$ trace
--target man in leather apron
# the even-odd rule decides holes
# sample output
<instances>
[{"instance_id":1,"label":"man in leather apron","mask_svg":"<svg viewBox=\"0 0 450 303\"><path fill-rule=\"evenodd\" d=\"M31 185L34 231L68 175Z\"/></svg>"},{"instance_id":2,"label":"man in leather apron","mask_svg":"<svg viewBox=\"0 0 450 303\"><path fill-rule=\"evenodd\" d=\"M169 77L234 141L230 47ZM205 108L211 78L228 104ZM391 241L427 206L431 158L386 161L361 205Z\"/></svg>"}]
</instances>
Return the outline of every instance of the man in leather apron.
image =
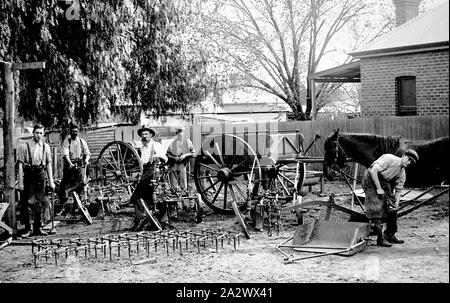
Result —
<instances>
[{"instance_id":1,"label":"man in leather apron","mask_svg":"<svg viewBox=\"0 0 450 303\"><path fill-rule=\"evenodd\" d=\"M24 225L24 229L19 234L23 237L48 235L41 228L41 217L43 209L45 206L45 193L47 177L48 177L48 184L52 190L55 188L53 178L50 146L42 141L44 134L44 126L40 124L36 124L33 129L33 138L29 141L22 144L18 147L17 155L18 167L19 190L21 191L20 212L20 223ZM31 234L31 222L33 222L33 229Z\"/></svg>"},{"instance_id":2,"label":"man in leather apron","mask_svg":"<svg viewBox=\"0 0 450 303\"><path fill-rule=\"evenodd\" d=\"M140 156L143 167L143 174L130 199L131 203L134 204L135 212L135 217L133 225L130 229L137 231L141 230L148 226L151 223L145 212L143 205L141 203L140 199L143 199L149 209L154 208L154 180L156 180L159 170L159 164L167 162L167 158L160 143L154 141L153 138L156 132L152 129L144 126L137 131L142 140L142 146L140 149Z\"/></svg>"},{"instance_id":3,"label":"man in leather apron","mask_svg":"<svg viewBox=\"0 0 450 303\"><path fill-rule=\"evenodd\" d=\"M63 208L61 214L65 212L72 213L75 208L73 202L70 206L67 202L69 195L68 189L71 189L81 195L84 189L86 180L85 181L86 176L85 167L89 164L90 154L88 146L85 140L79 137L79 127L73 124L70 127L70 135L64 140L62 145L63 161L63 176L61 182L60 189L58 193L59 199Z\"/></svg>"},{"instance_id":4,"label":"man in leather apron","mask_svg":"<svg viewBox=\"0 0 450 303\"><path fill-rule=\"evenodd\" d=\"M405 241L399 240L395 235L398 229L397 222L397 212L402 190L406 180L406 175L405 168L412 163L416 163L419 159L418 155L413 149L408 149L401 158L391 154L385 154L372 163L369 169L366 170L362 182L362 186L365 193L365 201L364 203L366 216L373 222L377 236L377 245L388 247L392 246L392 243L396 244L400 244ZM386 218L386 229L383 235L381 219Z\"/></svg>"}]
</instances>

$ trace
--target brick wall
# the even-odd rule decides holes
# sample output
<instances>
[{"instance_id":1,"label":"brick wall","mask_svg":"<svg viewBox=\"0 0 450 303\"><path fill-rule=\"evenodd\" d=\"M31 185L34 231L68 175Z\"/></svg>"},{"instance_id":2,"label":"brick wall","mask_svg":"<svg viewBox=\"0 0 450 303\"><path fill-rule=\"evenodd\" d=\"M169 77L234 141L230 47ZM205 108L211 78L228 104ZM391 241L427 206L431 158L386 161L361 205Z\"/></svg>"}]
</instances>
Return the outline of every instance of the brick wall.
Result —
<instances>
[{"instance_id":1,"label":"brick wall","mask_svg":"<svg viewBox=\"0 0 450 303\"><path fill-rule=\"evenodd\" d=\"M449 115L449 50L432 52L368 58L361 59L361 112L363 117L397 116L396 83L396 78L404 76L416 76L416 89L417 115Z\"/></svg>"}]
</instances>

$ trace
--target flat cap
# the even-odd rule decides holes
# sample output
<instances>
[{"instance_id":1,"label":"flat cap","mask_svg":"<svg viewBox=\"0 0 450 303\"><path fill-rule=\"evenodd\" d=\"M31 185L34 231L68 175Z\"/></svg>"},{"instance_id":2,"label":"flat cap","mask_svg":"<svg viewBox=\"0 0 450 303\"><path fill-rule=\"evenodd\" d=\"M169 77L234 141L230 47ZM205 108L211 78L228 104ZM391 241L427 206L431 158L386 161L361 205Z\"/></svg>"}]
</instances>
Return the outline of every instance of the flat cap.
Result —
<instances>
[{"instance_id":1,"label":"flat cap","mask_svg":"<svg viewBox=\"0 0 450 303\"><path fill-rule=\"evenodd\" d=\"M409 157L411 160L412 161L415 163L419 160L419 157L416 151L412 149L408 149L405 151L405 155Z\"/></svg>"}]
</instances>

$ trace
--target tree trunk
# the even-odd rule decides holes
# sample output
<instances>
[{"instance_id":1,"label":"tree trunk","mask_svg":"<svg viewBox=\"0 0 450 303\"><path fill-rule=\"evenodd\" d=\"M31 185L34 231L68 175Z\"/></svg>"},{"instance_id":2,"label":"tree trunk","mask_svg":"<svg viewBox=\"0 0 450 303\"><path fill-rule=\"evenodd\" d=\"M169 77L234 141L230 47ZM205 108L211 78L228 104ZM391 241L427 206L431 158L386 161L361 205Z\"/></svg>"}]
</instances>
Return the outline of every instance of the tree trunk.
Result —
<instances>
[{"instance_id":1,"label":"tree trunk","mask_svg":"<svg viewBox=\"0 0 450 303\"><path fill-rule=\"evenodd\" d=\"M300 98L296 99L288 103L290 106L293 112L293 118L300 121L302 120L306 120L310 119L305 115L301 102Z\"/></svg>"},{"instance_id":2,"label":"tree trunk","mask_svg":"<svg viewBox=\"0 0 450 303\"><path fill-rule=\"evenodd\" d=\"M312 90L309 79L307 79L306 96L306 109L305 114L308 118L308 120L311 116L312 106Z\"/></svg>"}]
</instances>

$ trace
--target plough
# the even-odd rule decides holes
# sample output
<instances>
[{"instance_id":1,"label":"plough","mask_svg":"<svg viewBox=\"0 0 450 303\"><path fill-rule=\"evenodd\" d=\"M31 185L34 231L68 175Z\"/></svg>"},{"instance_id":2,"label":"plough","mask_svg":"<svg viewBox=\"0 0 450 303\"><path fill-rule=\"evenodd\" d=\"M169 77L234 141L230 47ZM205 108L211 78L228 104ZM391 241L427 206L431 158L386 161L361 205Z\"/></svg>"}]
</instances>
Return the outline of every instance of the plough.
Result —
<instances>
[{"instance_id":1,"label":"plough","mask_svg":"<svg viewBox=\"0 0 450 303\"><path fill-rule=\"evenodd\" d=\"M412 199L405 201L400 202L399 210L397 216L399 218L406 215L422 206L427 204L435 200L449 191L449 188L444 186L439 185L435 185L430 187ZM294 211L305 208L313 206L323 206L327 207L326 220L328 220L330 216L332 209L338 210L351 215L353 221L369 222L367 218L364 214L337 204L335 202L335 195L332 194L327 201L321 200L304 200L303 202L287 207L283 208L283 212ZM413 202L417 202L419 198L430 192L436 189L441 189L438 193L414 206L410 206Z\"/></svg>"}]
</instances>

